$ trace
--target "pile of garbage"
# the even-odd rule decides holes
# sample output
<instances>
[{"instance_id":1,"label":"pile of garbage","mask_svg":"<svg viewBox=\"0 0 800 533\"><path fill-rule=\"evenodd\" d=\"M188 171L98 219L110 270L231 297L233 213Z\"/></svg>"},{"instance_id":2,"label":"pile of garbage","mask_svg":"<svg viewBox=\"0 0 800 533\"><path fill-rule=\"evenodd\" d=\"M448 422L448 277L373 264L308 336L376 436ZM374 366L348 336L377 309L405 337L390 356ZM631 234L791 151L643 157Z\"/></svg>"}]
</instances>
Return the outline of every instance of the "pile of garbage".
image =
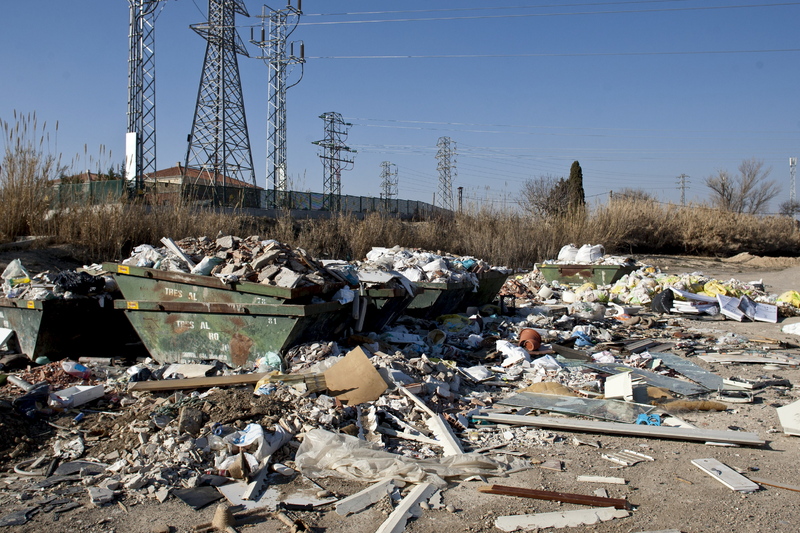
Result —
<instances>
[{"instance_id":1,"label":"pile of garbage","mask_svg":"<svg viewBox=\"0 0 800 533\"><path fill-rule=\"evenodd\" d=\"M340 279L331 274L302 248L292 248L288 245L272 239L263 239L259 236L240 237L231 235L221 235L213 240L207 237L187 238L174 242L166 238L161 240L165 247L158 248L145 244L135 247L130 257L124 260L121 264L168 271L217 276L227 283L246 281L289 288L317 285L327 287L341 284Z\"/></svg>"},{"instance_id":2,"label":"pile of garbage","mask_svg":"<svg viewBox=\"0 0 800 533\"><path fill-rule=\"evenodd\" d=\"M92 297L98 299L111 299L111 296L119 290L112 276L96 276L83 271L65 270L53 273L47 271L31 276L19 259L12 260L2 274L2 284L0 288L0 298L24 300L81 299Z\"/></svg>"},{"instance_id":3,"label":"pile of garbage","mask_svg":"<svg viewBox=\"0 0 800 533\"><path fill-rule=\"evenodd\" d=\"M398 272L411 282L448 283L469 282L478 285L477 275L492 269L507 271L504 267L494 267L482 260L469 256L457 256L440 252L433 252L396 246L392 248L373 247L367 254L364 262L358 263L359 267Z\"/></svg>"},{"instance_id":4,"label":"pile of garbage","mask_svg":"<svg viewBox=\"0 0 800 533\"><path fill-rule=\"evenodd\" d=\"M132 361L93 358L1 369L7 382L0 388L0 430L47 432L46 440L18 434L19 442L0 440L0 459L12 467L0 492L15 494L15 504L0 514L0 525L25 524L38 512L66 513L89 502L100 507L124 501L182 501L196 509L222 500L254 509L357 513L389 497L386 530L401 531L410 507L435 511L450 483L501 476L536 468L564 471L561 459L537 460L525 449L596 443L566 434L579 432L761 447L765 441L755 432L698 428L678 417L687 411L727 411L730 405L752 403L757 396L777 407L786 434L800 434L791 424L800 411L790 381L777 377L743 378L741 367L725 366L718 374L697 363L753 364L800 368L798 353L778 340L712 332L695 319L710 310L676 302L716 303L728 319L735 309L719 296L775 308L785 317L793 303L768 294L760 284L713 280L698 274L666 275L654 267L644 266L610 284L573 286L546 280L539 270L508 279L499 304L425 319L404 315L389 327L301 344L237 368L216 360L164 363L149 358ZM273 283L266 270L302 272L302 283L370 282L372 272L399 272L408 282L470 280L489 265L479 260L403 249L376 248L358 265L316 262L300 250L255 237L238 240L229 236L218 239L188 239L159 248L139 246L127 264L187 272L206 262L207 274ZM639 452L603 450L602 460L620 469L659 459ZM323 487L328 477L370 485L361 492L337 493ZM497 517L496 526L510 532L523 522L522 515ZM542 499L575 495L532 490ZM617 509L627 514L630 504L616 500ZM599 497L596 501L613 507L612 499Z\"/></svg>"}]
</instances>

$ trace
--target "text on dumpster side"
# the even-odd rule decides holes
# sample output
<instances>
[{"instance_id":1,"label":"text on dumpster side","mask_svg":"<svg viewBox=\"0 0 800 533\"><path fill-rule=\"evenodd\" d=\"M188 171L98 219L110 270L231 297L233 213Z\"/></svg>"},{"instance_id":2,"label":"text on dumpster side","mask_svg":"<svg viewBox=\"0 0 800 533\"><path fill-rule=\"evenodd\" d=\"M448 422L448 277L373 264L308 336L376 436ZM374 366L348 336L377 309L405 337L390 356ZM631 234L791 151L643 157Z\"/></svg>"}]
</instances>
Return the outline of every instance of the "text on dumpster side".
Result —
<instances>
[{"instance_id":1,"label":"text on dumpster side","mask_svg":"<svg viewBox=\"0 0 800 533\"><path fill-rule=\"evenodd\" d=\"M183 298L183 290L179 289L169 288L171 287L165 287L164 290L165 295L179 298ZM197 293L195 292L187 291L187 299L197 301Z\"/></svg>"},{"instance_id":2,"label":"text on dumpster side","mask_svg":"<svg viewBox=\"0 0 800 533\"><path fill-rule=\"evenodd\" d=\"M209 340L216 341L220 341L220 333L212 331L208 322L201 321L197 329L202 330L207 330L207 333ZM176 330L191 330L196 328L196 321L180 320L176 320L174 324ZM277 325L277 317L261 317L262 324L273 325Z\"/></svg>"}]
</instances>

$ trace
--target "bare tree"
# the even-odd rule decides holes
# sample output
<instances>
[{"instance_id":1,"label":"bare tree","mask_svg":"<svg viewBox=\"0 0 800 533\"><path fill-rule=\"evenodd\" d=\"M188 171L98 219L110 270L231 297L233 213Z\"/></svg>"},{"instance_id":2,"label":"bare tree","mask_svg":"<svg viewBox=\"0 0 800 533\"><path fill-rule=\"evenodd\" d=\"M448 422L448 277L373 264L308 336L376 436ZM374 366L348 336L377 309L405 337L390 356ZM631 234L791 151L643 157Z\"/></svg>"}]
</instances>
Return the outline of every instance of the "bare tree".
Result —
<instances>
[{"instance_id":1,"label":"bare tree","mask_svg":"<svg viewBox=\"0 0 800 533\"><path fill-rule=\"evenodd\" d=\"M780 204L779 209L779 214L787 216L793 216L797 213L800 213L800 202L787 200Z\"/></svg>"},{"instance_id":2,"label":"bare tree","mask_svg":"<svg viewBox=\"0 0 800 533\"><path fill-rule=\"evenodd\" d=\"M553 204L553 192L559 185L559 183L564 182L564 178L560 178L550 175L545 175L537 178L526 180L521 189L519 202L522 208L537 216L549 216L559 210L559 206Z\"/></svg>"},{"instance_id":3,"label":"bare tree","mask_svg":"<svg viewBox=\"0 0 800 533\"><path fill-rule=\"evenodd\" d=\"M635 188L623 188L622 190L613 192L613 198L616 200L623 199L621 200L642 201L655 201L655 196L643 189Z\"/></svg>"},{"instance_id":4,"label":"bare tree","mask_svg":"<svg viewBox=\"0 0 800 533\"><path fill-rule=\"evenodd\" d=\"M738 167L739 175L731 176L727 170L719 170L716 175L709 176L705 180L706 186L710 188L712 193L711 200L712 204L719 208L737 213L745 213L754 214L763 213L771 200L778 196L780 189L775 181L767 179L771 172L771 167L765 168L763 160L750 159L744 160Z\"/></svg>"}]
</instances>

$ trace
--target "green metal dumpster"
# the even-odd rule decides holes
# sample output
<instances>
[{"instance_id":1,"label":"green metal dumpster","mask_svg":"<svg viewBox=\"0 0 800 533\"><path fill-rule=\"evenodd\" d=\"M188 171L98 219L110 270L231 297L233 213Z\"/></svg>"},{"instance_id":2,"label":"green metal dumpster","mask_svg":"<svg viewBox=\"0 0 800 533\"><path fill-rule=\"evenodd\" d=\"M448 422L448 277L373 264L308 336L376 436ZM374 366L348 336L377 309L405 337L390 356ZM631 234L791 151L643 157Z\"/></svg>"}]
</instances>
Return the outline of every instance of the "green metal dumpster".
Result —
<instances>
[{"instance_id":1,"label":"green metal dumpster","mask_svg":"<svg viewBox=\"0 0 800 533\"><path fill-rule=\"evenodd\" d=\"M240 366L256 360L269 352L281 352L297 344L319 340L328 340L346 326L351 308L335 302L302 305L292 304L252 304L209 302L181 302L116 300L115 307L123 310L153 358L162 363L173 362L185 363L211 359L219 360L233 366Z\"/></svg>"},{"instance_id":2,"label":"green metal dumpster","mask_svg":"<svg viewBox=\"0 0 800 533\"><path fill-rule=\"evenodd\" d=\"M415 317L431 319L446 314L455 312L468 293L473 291L475 287L470 281L440 283L436 282L414 282L421 291L413 300L408 307L406 313Z\"/></svg>"},{"instance_id":3,"label":"green metal dumpster","mask_svg":"<svg viewBox=\"0 0 800 533\"><path fill-rule=\"evenodd\" d=\"M630 273L637 269L637 266L627 265L602 265L580 264L536 264L536 267L540 270L547 281L557 281L562 284L579 285L589 282L593 282L597 285L607 285L615 282L625 275Z\"/></svg>"},{"instance_id":4,"label":"green metal dumpster","mask_svg":"<svg viewBox=\"0 0 800 533\"><path fill-rule=\"evenodd\" d=\"M394 289L384 288L370 288L365 291L365 295L367 299L367 305L365 321L361 331L374 331L378 332L387 327L392 325L398 318L404 314L409 306L416 296L422 290L417 289L415 293L410 294L405 289L399 288Z\"/></svg>"},{"instance_id":5,"label":"green metal dumpster","mask_svg":"<svg viewBox=\"0 0 800 533\"><path fill-rule=\"evenodd\" d=\"M317 285L294 288L280 287L245 281L231 284L226 284L216 277L178 272L170 272L147 268L110 263L103 263L103 269L113 273L123 295L128 300L139 300L173 302L211 302L257 304L277 304L286 303L301 304L310 303L313 296L319 296L337 290L345 284L331 283L325 286Z\"/></svg>"},{"instance_id":6,"label":"green metal dumpster","mask_svg":"<svg viewBox=\"0 0 800 533\"><path fill-rule=\"evenodd\" d=\"M0 298L0 323L3 327L14 330L21 351L33 361L42 355L54 361L65 357L76 358L84 356L123 357L139 355L136 346L139 339L122 312L114 309L107 300L102 308L99 300L92 298L85 299L19 300Z\"/></svg>"},{"instance_id":7,"label":"green metal dumpster","mask_svg":"<svg viewBox=\"0 0 800 533\"><path fill-rule=\"evenodd\" d=\"M461 309L472 306L480 307L492 303L511 273L497 270L489 270L478 274L479 285L476 292L468 291L460 305Z\"/></svg>"}]
</instances>

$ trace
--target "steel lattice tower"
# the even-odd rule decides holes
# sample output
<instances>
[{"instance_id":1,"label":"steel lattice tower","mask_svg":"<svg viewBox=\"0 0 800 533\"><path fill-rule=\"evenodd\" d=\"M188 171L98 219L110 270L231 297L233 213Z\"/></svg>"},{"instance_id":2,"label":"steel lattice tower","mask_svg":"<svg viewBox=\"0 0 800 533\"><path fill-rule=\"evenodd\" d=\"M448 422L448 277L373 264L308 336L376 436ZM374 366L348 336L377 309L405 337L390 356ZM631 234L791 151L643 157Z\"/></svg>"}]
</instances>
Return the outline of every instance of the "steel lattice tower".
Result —
<instances>
[{"instance_id":1,"label":"steel lattice tower","mask_svg":"<svg viewBox=\"0 0 800 533\"><path fill-rule=\"evenodd\" d=\"M439 203L442 208L453 211L453 196L452 189L453 181L456 175L456 143L448 137L439 137L437 144L438 151L435 158L438 160L437 169L439 173Z\"/></svg>"},{"instance_id":2,"label":"steel lattice tower","mask_svg":"<svg viewBox=\"0 0 800 533\"><path fill-rule=\"evenodd\" d=\"M158 6L160 0L129 0L130 14L129 28L128 95L126 150L126 178L131 187L139 192L143 190L145 177L154 174L157 169L156 164L155 64L155 21L159 13Z\"/></svg>"},{"instance_id":3,"label":"steel lattice tower","mask_svg":"<svg viewBox=\"0 0 800 533\"><path fill-rule=\"evenodd\" d=\"M398 197L398 173L396 165L387 161L381 162L381 195L384 199L385 208L388 210L392 199Z\"/></svg>"},{"instance_id":4,"label":"steel lattice tower","mask_svg":"<svg viewBox=\"0 0 800 533\"><path fill-rule=\"evenodd\" d=\"M249 16L243 0L209 0L208 22L189 26L197 33L208 40L186 160L186 167L200 170L200 179L214 186L215 196L218 184L225 188L231 178L250 184L255 185L254 169L248 134L237 54L249 55L235 28L235 14Z\"/></svg>"},{"instance_id":5,"label":"steel lattice tower","mask_svg":"<svg viewBox=\"0 0 800 533\"><path fill-rule=\"evenodd\" d=\"M294 42L287 54L287 40L296 28L302 13L300 0L298 5L295 9L290 2L284 10L275 10L263 5L261 17L262 23L260 40L255 40L251 32L251 42L262 49L263 55L258 59L263 59L269 67L268 98L267 162L266 177L267 187L272 186L276 205L282 205L286 202L283 197L288 190L287 155L286 139L287 133L286 104L286 91L298 83L302 77L302 72L298 81L288 86L289 66L297 64L304 65L304 46L300 43L300 57L294 56Z\"/></svg>"},{"instance_id":6,"label":"steel lattice tower","mask_svg":"<svg viewBox=\"0 0 800 533\"><path fill-rule=\"evenodd\" d=\"M329 112L319 115L325 126L325 139L318 141L311 142L322 149L319 155L324 167L323 188L323 201L322 208L331 211L341 211L341 172L352 168L354 161L353 157L349 157L345 154L357 152L345 144L349 127L353 125L344 121L340 113Z\"/></svg>"}]
</instances>

